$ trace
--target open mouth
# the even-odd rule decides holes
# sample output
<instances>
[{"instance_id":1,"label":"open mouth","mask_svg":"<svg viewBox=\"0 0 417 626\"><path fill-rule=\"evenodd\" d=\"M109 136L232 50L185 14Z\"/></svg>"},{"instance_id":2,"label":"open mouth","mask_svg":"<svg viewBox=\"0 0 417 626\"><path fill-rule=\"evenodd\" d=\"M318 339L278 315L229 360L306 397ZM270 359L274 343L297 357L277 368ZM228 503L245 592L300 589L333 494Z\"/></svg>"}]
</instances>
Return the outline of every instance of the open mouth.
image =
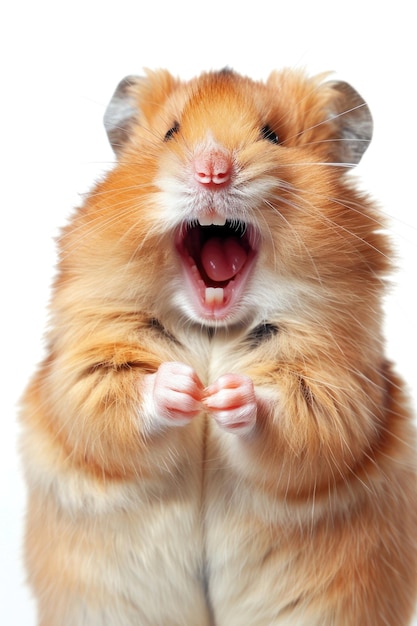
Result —
<instances>
[{"instance_id":1,"label":"open mouth","mask_svg":"<svg viewBox=\"0 0 417 626\"><path fill-rule=\"evenodd\" d=\"M199 314L206 318L219 320L229 316L234 305L238 303L243 293L253 266L257 252L258 235L254 227L240 220L225 220L216 215L213 223L206 223L210 220L203 220L182 224L176 238L176 247L180 257L190 296Z\"/></svg>"}]
</instances>

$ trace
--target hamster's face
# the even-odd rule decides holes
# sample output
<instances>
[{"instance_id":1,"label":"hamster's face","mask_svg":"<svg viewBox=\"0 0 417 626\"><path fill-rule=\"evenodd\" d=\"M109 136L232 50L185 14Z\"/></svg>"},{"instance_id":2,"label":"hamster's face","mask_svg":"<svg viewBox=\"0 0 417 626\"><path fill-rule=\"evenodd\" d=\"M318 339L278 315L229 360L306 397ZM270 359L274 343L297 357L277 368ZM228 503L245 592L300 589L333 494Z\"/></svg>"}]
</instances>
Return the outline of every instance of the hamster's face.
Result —
<instances>
[{"instance_id":1,"label":"hamster's face","mask_svg":"<svg viewBox=\"0 0 417 626\"><path fill-rule=\"evenodd\" d=\"M148 197L145 219L149 233L146 254L152 255L152 246L163 247L166 253L155 260L155 282L159 293L158 302L165 301L168 309L180 312L189 320L209 325L227 325L257 317L265 319L299 301L299 294L320 282L334 261L335 247L340 249L343 224L335 228L335 212L341 212L341 203L336 206L328 200L338 194L344 170L357 162L369 143L372 125L368 109L355 91L343 83L324 83L288 72L273 74L266 83L259 83L227 71L206 74L188 83L178 82L165 72L150 74L145 79L127 79L120 84L104 120L119 161L118 169L140 169L141 183L135 183ZM331 247L322 242L331 235L334 241Z\"/></svg>"}]
</instances>

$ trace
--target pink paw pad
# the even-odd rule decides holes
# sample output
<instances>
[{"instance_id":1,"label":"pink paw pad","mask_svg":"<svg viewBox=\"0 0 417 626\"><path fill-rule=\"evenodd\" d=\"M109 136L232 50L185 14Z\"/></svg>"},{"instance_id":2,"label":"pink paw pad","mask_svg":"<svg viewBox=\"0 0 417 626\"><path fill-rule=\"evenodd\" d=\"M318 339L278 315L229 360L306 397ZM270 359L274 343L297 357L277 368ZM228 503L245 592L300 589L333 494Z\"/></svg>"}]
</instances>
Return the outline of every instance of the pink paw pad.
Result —
<instances>
[{"instance_id":1,"label":"pink paw pad","mask_svg":"<svg viewBox=\"0 0 417 626\"><path fill-rule=\"evenodd\" d=\"M253 382L249 377L242 375L232 374L222 376L205 390L203 403L209 411L220 427L224 430L238 434L246 434L250 432L255 425L257 412L257 402Z\"/></svg>"},{"instance_id":2,"label":"pink paw pad","mask_svg":"<svg viewBox=\"0 0 417 626\"><path fill-rule=\"evenodd\" d=\"M167 362L161 364L156 373L147 376L145 380L145 393L147 397L147 404L152 407L152 412L155 416L156 420L173 425L181 426L190 422L201 409L201 403L203 388L198 376L190 366L176 362Z\"/></svg>"}]
</instances>

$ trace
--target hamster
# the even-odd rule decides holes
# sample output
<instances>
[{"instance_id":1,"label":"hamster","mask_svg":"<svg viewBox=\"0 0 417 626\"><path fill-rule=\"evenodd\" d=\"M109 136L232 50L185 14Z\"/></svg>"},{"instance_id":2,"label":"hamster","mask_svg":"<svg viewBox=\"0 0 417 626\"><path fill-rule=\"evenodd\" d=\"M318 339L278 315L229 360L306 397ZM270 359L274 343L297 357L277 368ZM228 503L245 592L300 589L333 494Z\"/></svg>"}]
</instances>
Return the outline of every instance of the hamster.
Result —
<instances>
[{"instance_id":1,"label":"hamster","mask_svg":"<svg viewBox=\"0 0 417 626\"><path fill-rule=\"evenodd\" d=\"M99 181L60 233L58 267L50 305L47 354L24 393L21 415L21 450L28 490L25 554L28 581L38 602L38 626L404 626L410 623L417 592L417 508L415 435L405 387L384 354L382 302L392 254L380 212L350 174L371 142L373 127L370 111L361 96L347 83L288 69L271 73L266 81L255 81L226 68L183 81L162 70L125 78L117 87L103 119L116 158L114 167Z\"/></svg>"}]
</instances>

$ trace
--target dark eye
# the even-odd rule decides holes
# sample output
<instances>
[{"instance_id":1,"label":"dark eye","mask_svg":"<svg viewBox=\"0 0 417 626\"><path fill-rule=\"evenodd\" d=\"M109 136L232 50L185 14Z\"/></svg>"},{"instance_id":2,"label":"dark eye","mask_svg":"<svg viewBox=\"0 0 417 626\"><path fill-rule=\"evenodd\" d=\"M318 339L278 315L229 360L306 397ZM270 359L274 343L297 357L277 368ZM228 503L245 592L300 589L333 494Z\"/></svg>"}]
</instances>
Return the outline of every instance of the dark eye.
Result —
<instances>
[{"instance_id":1,"label":"dark eye","mask_svg":"<svg viewBox=\"0 0 417 626\"><path fill-rule=\"evenodd\" d=\"M262 127L261 132L262 138L271 142L272 143L277 144L279 143L279 139L277 134L267 125L266 125Z\"/></svg>"},{"instance_id":2,"label":"dark eye","mask_svg":"<svg viewBox=\"0 0 417 626\"><path fill-rule=\"evenodd\" d=\"M175 122L172 128L169 129L166 133L164 139L164 141L169 141L175 133L176 134L179 130L180 126L178 122Z\"/></svg>"}]
</instances>

